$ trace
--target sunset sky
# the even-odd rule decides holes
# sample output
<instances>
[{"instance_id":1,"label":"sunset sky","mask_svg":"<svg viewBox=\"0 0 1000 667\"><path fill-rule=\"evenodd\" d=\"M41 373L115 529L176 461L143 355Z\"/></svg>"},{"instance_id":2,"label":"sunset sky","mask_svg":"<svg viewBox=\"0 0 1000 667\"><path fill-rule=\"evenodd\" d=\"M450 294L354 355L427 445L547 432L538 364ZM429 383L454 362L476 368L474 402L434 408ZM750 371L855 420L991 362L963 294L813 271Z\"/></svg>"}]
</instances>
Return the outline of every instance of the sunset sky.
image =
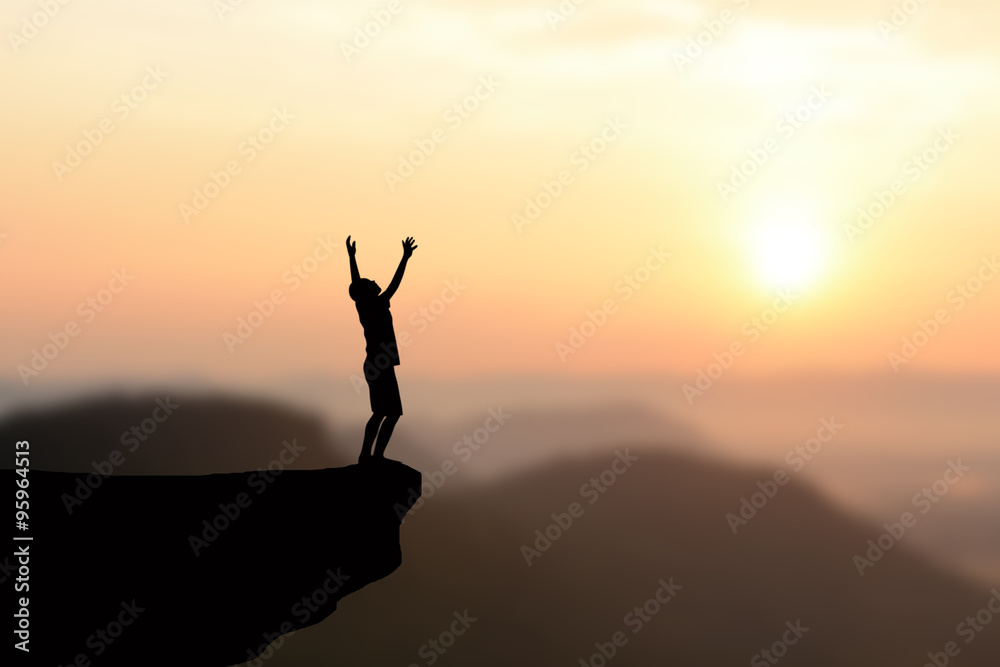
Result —
<instances>
[{"instance_id":1,"label":"sunset sky","mask_svg":"<svg viewBox=\"0 0 1000 667\"><path fill-rule=\"evenodd\" d=\"M750 374L817 371L894 373L889 354L904 355L904 337L923 344L899 372L1000 372L1000 289L997 158L1000 153L1000 4L981 1L927 2L910 17L871 0L713 2L589 0L564 17L557 2L175 0L171 2L82 1L69 3L47 18L34 0L7 0L1 13L0 271L4 336L1 376L17 383L34 355L69 326L78 333L29 383L69 378L202 376L226 380L353 373L364 359L362 332L347 292L349 273L344 238L354 235L361 273L387 286L408 235L419 244L392 307L404 367L411 376L668 373L692 379L739 343L732 372ZM225 338L277 289L283 300L245 342ZM98 313L87 298L109 300Z\"/></svg>"}]
</instances>

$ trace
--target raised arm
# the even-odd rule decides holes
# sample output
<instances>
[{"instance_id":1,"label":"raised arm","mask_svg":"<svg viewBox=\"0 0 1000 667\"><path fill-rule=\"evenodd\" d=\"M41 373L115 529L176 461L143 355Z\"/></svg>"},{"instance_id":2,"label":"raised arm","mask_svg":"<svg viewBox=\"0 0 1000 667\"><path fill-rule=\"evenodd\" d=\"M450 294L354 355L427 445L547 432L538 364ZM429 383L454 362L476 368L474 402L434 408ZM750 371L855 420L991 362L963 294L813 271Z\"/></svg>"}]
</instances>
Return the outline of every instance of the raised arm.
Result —
<instances>
[{"instance_id":1,"label":"raised arm","mask_svg":"<svg viewBox=\"0 0 1000 667\"><path fill-rule=\"evenodd\" d=\"M360 280L360 276L355 256L356 254L356 242L351 243L351 237L347 236L347 249L350 261L350 267L351 271L352 283L356 282Z\"/></svg>"},{"instance_id":2,"label":"raised arm","mask_svg":"<svg viewBox=\"0 0 1000 667\"><path fill-rule=\"evenodd\" d=\"M412 256L413 252L418 246L414 245L414 239L410 236L402 242L403 248L403 256L390 284L383 292L381 296L389 299L394 295L400 284L403 276L408 259Z\"/></svg>"}]
</instances>

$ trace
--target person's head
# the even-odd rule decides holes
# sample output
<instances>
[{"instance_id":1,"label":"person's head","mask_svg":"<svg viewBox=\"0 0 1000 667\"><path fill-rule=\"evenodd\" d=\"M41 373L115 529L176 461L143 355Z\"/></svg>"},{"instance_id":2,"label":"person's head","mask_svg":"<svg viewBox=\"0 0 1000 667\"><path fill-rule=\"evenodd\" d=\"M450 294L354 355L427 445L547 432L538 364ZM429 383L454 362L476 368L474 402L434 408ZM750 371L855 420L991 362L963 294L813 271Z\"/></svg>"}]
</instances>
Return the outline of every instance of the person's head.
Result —
<instances>
[{"instance_id":1,"label":"person's head","mask_svg":"<svg viewBox=\"0 0 1000 667\"><path fill-rule=\"evenodd\" d=\"M370 279L361 278L360 280L351 283L349 290L350 297L355 301L363 301L373 299L378 296L381 292L379 285Z\"/></svg>"}]
</instances>

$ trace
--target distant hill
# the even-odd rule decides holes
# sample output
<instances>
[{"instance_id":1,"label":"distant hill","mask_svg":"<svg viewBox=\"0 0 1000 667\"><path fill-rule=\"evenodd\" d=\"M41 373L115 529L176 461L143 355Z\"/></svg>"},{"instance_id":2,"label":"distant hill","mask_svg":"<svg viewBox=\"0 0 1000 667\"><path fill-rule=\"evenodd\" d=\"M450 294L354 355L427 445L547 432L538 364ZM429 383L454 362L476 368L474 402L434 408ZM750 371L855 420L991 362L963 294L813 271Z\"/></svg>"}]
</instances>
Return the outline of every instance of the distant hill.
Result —
<instances>
[{"instance_id":1,"label":"distant hill","mask_svg":"<svg viewBox=\"0 0 1000 667\"><path fill-rule=\"evenodd\" d=\"M955 632L957 625L986 606L992 594L937 570L901 542L861 578L853 561L882 530L843 515L801 484L788 484L735 536L724 519L774 471L748 471L686 457L632 451L640 459L591 506L579 487L611 465L614 455L569 461L472 492L431 498L408 516L401 531L405 559L398 573L344 603L337 620L293 636L266 664L275 666L317 664L325 656L337 656L343 664L380 666L433 664L496 667L512 665L579 665L622 630L628 640L606 664L615 666L680 665L688 667L773 664L758 653L773 646L797 620L809 629L779 662L806 667L921 667L949 641L957 641L962 652L948 664L964 667L995 666L1000 650L1000 627L986 629L969 644ZM583 503L583 515L528 568L519 548L535 540L534 531L553 523L551 513L565 512L572 501ZM662 581L684 587L635 635L635 616L627 626L626 613L653 597ZM427 643L449 629L452 613L466 610L479 620L442 655Z\"/></svg>"},{"instance_id":2,"label":"distant hill","mask_svg":"<svg viewBox=\"0 0 1000 667\"><path fill-rule=\"evenodd\" d=\"M0 441L30 440L32 444L32 464L35 469L68 472L94 471L94 465L109 461L114 451L120 452L122 463L114 468L115 474L136 475L195 475L263 469L282 452L286 439L305 449L291 467L302 470L342 466L356 461L345 455L330 438L319 418L265 401L219 396L191 398L163 392L143 395L118 394L78 400L57 408L42 408L11 415L0 421ZM13 462L6 457L0 467L9 468Z\"/></svg>"},{"instance_id":3,"label":"distant hill","mask_svg":"<svg viewBox=\"0 0 1000 667\"><path fill-rule=\"evenodd\" d=\"M798 622L809 630L793 646L777 646L781 664L814 667L920 667L952 640L961 651L948 665L960 667L993 667L1000 652L1000 623L972 636L957 634L959 624L985 607L992 593L939 570L909 547L906 537L861 577L853 562L883 530L843 514L797 480L781 489L758 514L734 536L725 518L774 471L736 468L684 455L632 451L638 458L593 505L580 487L612 465L616 443L609 443L608 453L566 460L475 488L451 482L412 510L401 527L402 565L394 574L341 601L337 613L321 624L299 631L265 655L268 667L328 664L387 666L434 665L478 666L606 664L610 667L671 664L698 667L773 663L762 656ZM134 459L137 469L164 472L232 472L265 466L290 435L310 444L318 458L297 460L295 467L326 467L339 456L314 419L261 402L178 400L190 421L165 422L155 437L166 453L150 449L152 460ZM114 447L121 432L152 409L152 399L137 398L125 412L118 400L5 421L0 428L5 439L27 431L35 441L53 443L52 465L85 468L99 451L74 452L69 463L58 454L73 435L99 426ZM528 568L521 551L575 501L583 512ZM670 581L683 587L633 634L637 616L625 617ZM592 656L618 633L626 640L611 659Z\"/></svg>"}]
</instances>

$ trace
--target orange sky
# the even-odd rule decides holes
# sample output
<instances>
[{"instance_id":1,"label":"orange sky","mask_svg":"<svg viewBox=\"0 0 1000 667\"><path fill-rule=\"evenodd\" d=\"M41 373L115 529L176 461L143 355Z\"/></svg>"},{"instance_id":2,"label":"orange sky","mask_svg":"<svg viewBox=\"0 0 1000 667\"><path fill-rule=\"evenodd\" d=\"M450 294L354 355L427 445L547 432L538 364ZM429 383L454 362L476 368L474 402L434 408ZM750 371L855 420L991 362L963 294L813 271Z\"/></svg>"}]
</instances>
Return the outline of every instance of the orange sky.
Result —
<instances>
[{"instance_id":1,"label":"orange sky","mask_svg":"<svg viewBox=\"0 0 1000 667\"><path fill-rule=\"evenodd\" d=\"M924 327L933 332L900 371L1000 371L1000 285L988 260L1000 252L995 176L1000 144L1000 45L995 39L1000 7L980 2L928 3L887 31L893 3L849 2L589 2L557 21L554 2L329 2L248 0L221 15L211 0L152 3L99 0L68 4L42 20L36 2L9 0L0 14L6 38L1 61L0 270L4 335L0 366L10 379L68 325L78 332L30 382L71 377L203 375L230 378L354 372L363 359L363 338L347 289L349 274L343 238L355 236L361 273L387 285L400 255L400 239L412 234L419 245L393 306L397 335L413 338L400 356L413 374L674 372L692 377L737 343L745 351L733 362L736 372L893 370L890 357ZM244 343L227 345L225 335L276 289L284 299ZM781 313L769 311L784 284L793 288L793 303ZM122 268L132 277L119 293L103 291ZM858 228L858 208L879 212L880 196L887 211ZM378 18L367 45L355 30ZM213 197L196 216L196 189ZM583 326L593 336L573 340L570 328ZM104 297L101 313L79 304ZM419 147L414 171L399 169Z\"/></svg>"}]
</instances>

